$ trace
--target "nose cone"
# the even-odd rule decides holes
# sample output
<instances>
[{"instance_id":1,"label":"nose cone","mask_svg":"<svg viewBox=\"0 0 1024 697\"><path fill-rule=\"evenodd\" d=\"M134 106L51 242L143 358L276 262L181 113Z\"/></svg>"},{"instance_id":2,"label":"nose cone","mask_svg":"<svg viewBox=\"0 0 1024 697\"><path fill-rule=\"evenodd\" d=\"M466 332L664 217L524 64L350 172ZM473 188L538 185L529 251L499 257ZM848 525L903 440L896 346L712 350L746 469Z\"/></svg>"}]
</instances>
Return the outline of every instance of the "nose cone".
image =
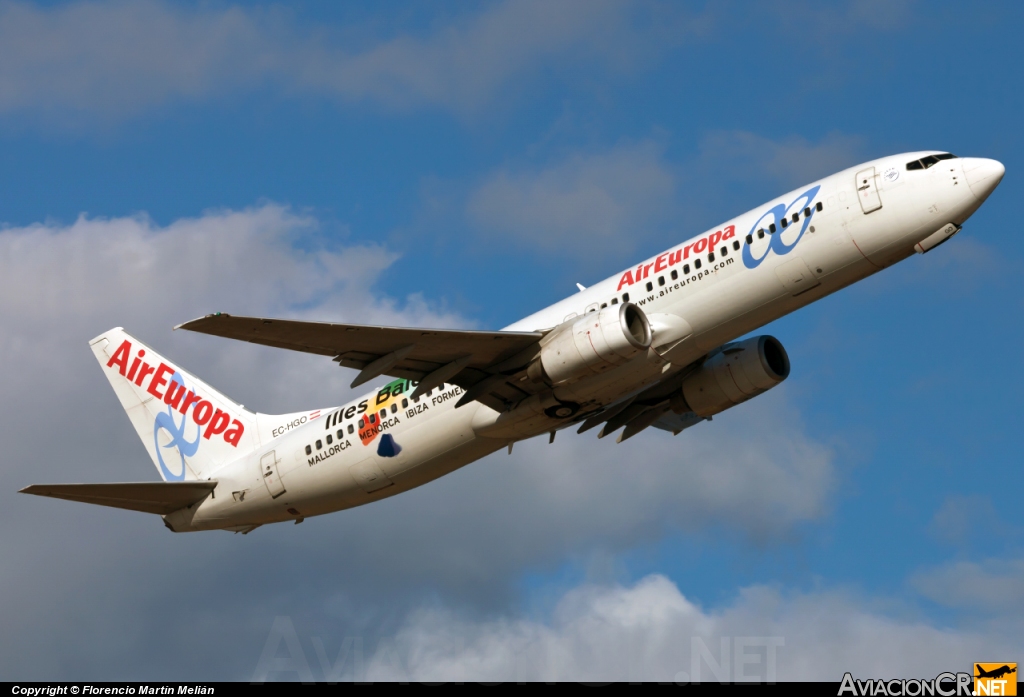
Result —
<instances>
[{"instance_id":1,"label":"nose cone","mask_svg":"<svg viewBox=\"0 0 1024 697\"><path fill-rule=\"evenodd\" d=\"M963 165L966 181L972 192L979 201L984 201L1002 180L1006 168L999 162L993 159L977 158L964 158Z\"/></svg>"}]
</instances>

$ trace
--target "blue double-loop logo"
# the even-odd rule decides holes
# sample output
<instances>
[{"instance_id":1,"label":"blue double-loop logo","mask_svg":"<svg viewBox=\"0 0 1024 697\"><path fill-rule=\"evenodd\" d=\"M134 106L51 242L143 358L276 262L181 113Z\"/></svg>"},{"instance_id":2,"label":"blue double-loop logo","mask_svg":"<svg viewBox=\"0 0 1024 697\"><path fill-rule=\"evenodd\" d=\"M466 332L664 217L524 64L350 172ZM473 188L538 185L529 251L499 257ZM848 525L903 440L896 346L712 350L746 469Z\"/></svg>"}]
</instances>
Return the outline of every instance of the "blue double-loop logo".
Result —
<instances>
[{"instance_id":1,"label":"blue double-loop logo","mask_svg":"<svg viewBox=\"0 0 1024 697\"><path fill-rule=\"evenodd\" d=\"M175 411L172 405L168 405L167 411L158 413L155 420L154 429L154 435L155 449L162 476L167 481L184 481L186 472L185 457L192 457L198 450L200 439L200 427L196 425L195 439L190 441L185 438L185 431L189 413L181 414L181 422L175 422ZM171 472L164 460L162 453L162 448L177 448L180 464L180 471L176 473ZM162 429L171 436L171 442L161 447L159 439L159 434ZM185 384L184 379L177 370L172 377L172 384L176 383L183 389Z\"/></svg>"},{"instance_id":2,"label":"blue double-loop logo","mask_svg":"<svg viewBox=\"0 0 1024 697\"><path fill-rule=\"evenodd\" d=\"M756 259L753 255L752 245L744 245L742 255L743 262L746 267L752 269L760 265L772 250L779 256L787 254L794 248L803 236L809 225L816 211L813 204L814 198L820 189L820 185L815 185L799 196L787 206L780 203L766 211L755 222L747 235L753 235L759 228L765 228L774 223L776 227L776 232L770 235L770 240L762 255ZM804 217L802 226L794 237L792 233L794 227L783 228L780 222L794 212L798 212L805 208L810 208L811 215ZM789 243L785 242L784 237L791 239Z\"/></svg>"}]
</instances>

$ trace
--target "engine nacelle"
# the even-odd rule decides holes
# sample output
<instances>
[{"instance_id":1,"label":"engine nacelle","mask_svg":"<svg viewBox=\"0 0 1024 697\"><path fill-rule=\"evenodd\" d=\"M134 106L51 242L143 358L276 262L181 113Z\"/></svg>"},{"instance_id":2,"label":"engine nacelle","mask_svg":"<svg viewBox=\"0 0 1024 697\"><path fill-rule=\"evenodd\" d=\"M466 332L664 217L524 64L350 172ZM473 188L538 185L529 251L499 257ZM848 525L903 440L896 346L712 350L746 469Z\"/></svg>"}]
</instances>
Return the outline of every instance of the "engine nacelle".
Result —
<instances>
[{"instance_id":1,"label":"engine nacelle","mask_svg":"<svg viewBox=\"0 0 1024 697\"><path fill-rule=\"evenodd\" d=\"M541 353L527 371L535 379L545 377L553 384L561 384L583 376L601 373L625 362L650 347L652 339L651 327L643 310L631 303L624 303L583 315L553 329L541 342Z\"/></svg>"},{"instance_id":2,"label":"engine nacelle","mask_svg":"<svg viewBox=\"0 0 1024 697\"><path fill-rule=\"evenodd\" d=\"M790 370L788 355L780 342L772 336L761 336L728 345L705 362L698 371L684 380L682 386L682 395L689 410L702 417L711 416L748 400L779 384L788 377ZM674 410L679 411L677 405L673 404Z\"/></svg>"}]
</instances>

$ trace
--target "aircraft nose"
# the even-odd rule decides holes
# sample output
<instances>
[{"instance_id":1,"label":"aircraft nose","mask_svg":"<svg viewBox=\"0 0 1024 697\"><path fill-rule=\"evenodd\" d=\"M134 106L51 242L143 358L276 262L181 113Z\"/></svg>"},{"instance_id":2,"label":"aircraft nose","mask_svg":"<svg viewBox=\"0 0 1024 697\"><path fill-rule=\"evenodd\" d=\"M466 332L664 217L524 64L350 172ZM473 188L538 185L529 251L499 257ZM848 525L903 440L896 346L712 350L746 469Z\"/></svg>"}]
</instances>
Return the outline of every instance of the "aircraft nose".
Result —
<instances>
[{"instance_id":1,"label":"aircraft nose","mask_svg":"<svg viewBox=\"0 0 1024 697\"><path fill-rule=\"evenodd\" d=\"M1002 180L1005 172L1005 168L1002 163L992 159L978 158L965 158L963 162L964 174L968 185L972 192L979 201L984 201Z\"/></svg>"}]
</instances>

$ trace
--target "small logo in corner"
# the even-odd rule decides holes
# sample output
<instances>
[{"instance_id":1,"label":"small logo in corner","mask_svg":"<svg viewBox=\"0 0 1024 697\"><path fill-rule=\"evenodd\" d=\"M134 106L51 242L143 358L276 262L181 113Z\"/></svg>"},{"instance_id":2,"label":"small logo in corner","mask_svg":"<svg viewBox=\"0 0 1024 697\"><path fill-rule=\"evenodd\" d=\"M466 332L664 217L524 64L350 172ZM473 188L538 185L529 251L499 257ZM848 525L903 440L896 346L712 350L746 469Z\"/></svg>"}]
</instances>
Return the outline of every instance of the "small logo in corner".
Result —
<instances>
[{"instance_id":1,"label":"small logo in corner","mask_svg":"<svg viewBox=\"0 0 1024 697\"><path fill-rule=\"evenodd\" d=\"M1006 696L1017 695L1017 663L974 663L974 689L973 694L977 696L987 696L991 695Z\"/></svg>"},{"instance_id":2,"label":"small logo in corner","mask_svg":"<svg viewBox=\"0 0 1024 697\"><path fill-rule=\"evenodd\" d=\"M883 179L887 182L894 182L899 178L900 174L898 169L894 167L890 167L884 171L883 175Z\"/></svg>"}]
</instances>

